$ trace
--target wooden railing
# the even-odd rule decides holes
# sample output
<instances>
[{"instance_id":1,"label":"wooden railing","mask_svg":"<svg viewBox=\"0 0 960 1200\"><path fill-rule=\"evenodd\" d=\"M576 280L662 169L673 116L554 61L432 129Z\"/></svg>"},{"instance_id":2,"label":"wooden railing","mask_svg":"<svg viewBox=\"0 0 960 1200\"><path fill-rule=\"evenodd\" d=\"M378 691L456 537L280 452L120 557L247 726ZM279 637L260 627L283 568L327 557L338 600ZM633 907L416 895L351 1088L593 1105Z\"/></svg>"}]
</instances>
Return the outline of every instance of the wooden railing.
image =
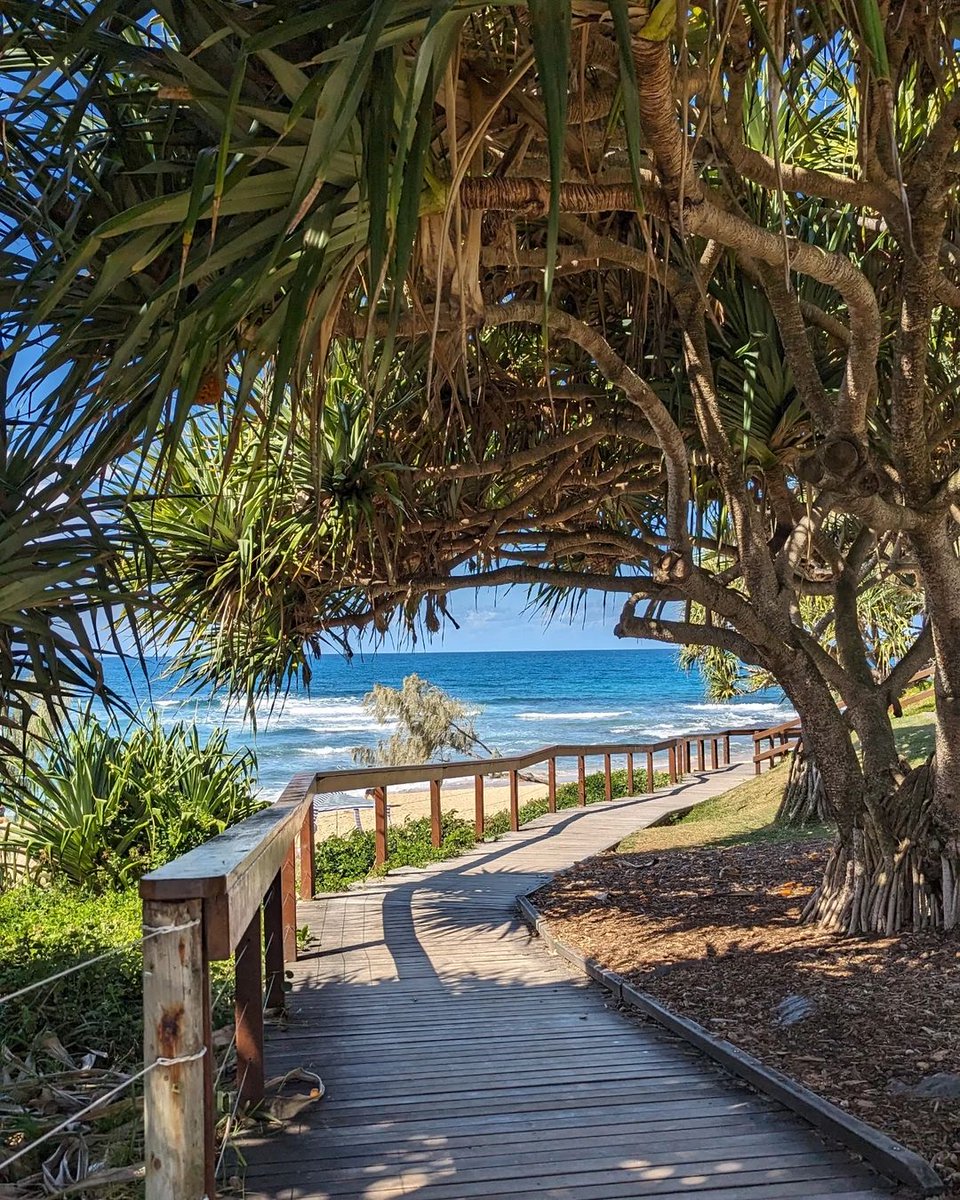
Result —
<instances>
[{"instance_id":1,"label":"wooden railing","mask_svg":"<svg viewBox=\"0 0 960 1200\"><path fill-rule=\"evenodd\" d=\"M791 755L802 736L801 722L796 718L782 724L754 732L754 755L755 775L760 775L763 762L768 761L771 768L776 765L777 759ZM934 696L934 689L928 688L899 700L899 705L901 710L930 701ZM907 687L929 680L933 674L933 667L927 667L914 674L907 683ZM764 741L769 743L768 749L762 749Z\"/></svg>"},{"instance_id":2,"label":"wooden railing","mask_svg":"<svg viewBox=\"0 0 960 1200\"><path fill-rule=\"evenodd\" d=\"M756 776L761 773L763 761L768 761L771 768L776 765L777 760L791 754L802 736L800 720L796 718L779 725L756 731L754 735L754 754L753 759ZM761 749L765 741L770 743L768 749Z\"/></svg>"},{"instance_id":3,"label":"wooden railing","mask_svg":"<svg viewBox=\"0 0 960 1200\"><path fill-rule=\"evenodd\" d=\"M628 793L634 793L636 757L644 758L646 791L653 792L657 765L664 766L671 784L693 769L717 769L731 762L731 738L756 736L755 728L734 728L647 743L547 746L525 755L412 766L360 769L295 776L277 801L201 847L147 875L140 882L145 937L144 948L145 1151L147 1200L198 1200L215 1197L215 1089L210 980L210 962L234 959L237 1104L254 1105L264 1097L263 1025L265 1012L284 1008L286 965L297 957L296 897L311 898L314 892L314 800L318 795L362 787L375 795L375 842L378 863L388 857L387 788L404 784L429 783L432 843L440 845L442 783L473 776L476 832L481 838L485 828L484 779L492 775L508 777L511 829L519 829L519 773L546 763L548 809L557 811L557 760L576 759L579 804L586 804L586 759L602 756L606 799L612 799L613 758L625 758Z\"/></svg>"}]
</instances>

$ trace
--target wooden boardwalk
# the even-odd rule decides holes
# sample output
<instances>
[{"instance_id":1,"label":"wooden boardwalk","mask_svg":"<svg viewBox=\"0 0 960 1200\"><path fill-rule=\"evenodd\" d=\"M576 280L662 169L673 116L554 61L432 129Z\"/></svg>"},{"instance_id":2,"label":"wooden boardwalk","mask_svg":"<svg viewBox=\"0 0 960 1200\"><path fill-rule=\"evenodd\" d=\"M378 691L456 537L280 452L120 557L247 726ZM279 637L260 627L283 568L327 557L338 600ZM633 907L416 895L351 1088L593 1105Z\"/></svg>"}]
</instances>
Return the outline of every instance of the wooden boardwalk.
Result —
<instances>
[{"instance_id":1,"label":"wooden boardwalk","mask_svg":"<svg viewBox=\"0 0 960 1200\"><path fill-rule=\"evenodd\" d=\"M550 815L444 865L400 872L354 891L300 905L299 920L309 923L314 939L296 968L287 1028L270 1033L265 1051L272 1076L301 1066L321 1074L328 1093L273 1137L246 1139L246 1200L324 1200L334 1198L453 1200L526 1197L579 1200L651 1197L729 1200L836 1197L869 1200L891 1195L892 1187L841 1149L826 1143L798 1118L749 1091L669 1034L619 1013L605 992L546 951L517 918L516 898L563 869L671 811L724 791L753 771L750 765L736 764L648 798L634 798Z\"/></svg>"}]
</instances>

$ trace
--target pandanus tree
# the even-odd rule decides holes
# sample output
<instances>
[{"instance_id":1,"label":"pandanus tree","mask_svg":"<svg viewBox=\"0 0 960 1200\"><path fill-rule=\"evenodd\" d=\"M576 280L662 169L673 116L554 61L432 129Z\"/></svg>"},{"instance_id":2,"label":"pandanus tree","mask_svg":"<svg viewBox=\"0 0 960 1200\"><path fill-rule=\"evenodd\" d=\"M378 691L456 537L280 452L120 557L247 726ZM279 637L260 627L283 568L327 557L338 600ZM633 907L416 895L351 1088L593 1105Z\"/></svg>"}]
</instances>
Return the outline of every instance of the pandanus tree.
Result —
<instances>
[{"instance_id":1,"label":"pandanus tree","mask_svg":"<svg viewBox=\"0 0 960 1200\"><path fill-rule=\"evenodd\" d=\"M310 475L279 493L286 524L252 548L272 557L273 574L245 562L266 604L268 578L288 614L280 659L271 624L252 622L228 569L252 547L229 533L220 552L176 550L185 521L156 531L170 598L188 604L216 675L224 652L249 685L326 632L388 625L397 610L435 625L458 588L524 585L545 605L595 592L622 599L618 634L726 650L775 677L801 715L840 834L809 916L851 932L954 925L960 914L960 571L957 555L957 122L956 11L949 5L848 0L792 6L723 0L705 7L533 0L517 5L301 0L79 5L9 1L10 58L23 83L7 118L4 205L19 213L32 247L10 274L4 307L11 353L42 329L47 421L71 415L91 461L152 450L145 478L162 493L188 417L224 423L222 465L229 477L240 442L262 446L239 469ZM872 670L859 609L876 575L924 590L923 628L897 661ZM917 771L898 759L888 711L912 674L932 656L936 674L936 756ZM767 388L723 298L732 278L747 287L792 406L779 438L753 435ZM362 490L354 495L324 469L322 445L343 419L329 397L344 362L360 398ZM825 647L803 617L808 597L825 599L833 611L833 648ZM221 517L212 487L203 528Z\"/></svg>"}]
</instances>

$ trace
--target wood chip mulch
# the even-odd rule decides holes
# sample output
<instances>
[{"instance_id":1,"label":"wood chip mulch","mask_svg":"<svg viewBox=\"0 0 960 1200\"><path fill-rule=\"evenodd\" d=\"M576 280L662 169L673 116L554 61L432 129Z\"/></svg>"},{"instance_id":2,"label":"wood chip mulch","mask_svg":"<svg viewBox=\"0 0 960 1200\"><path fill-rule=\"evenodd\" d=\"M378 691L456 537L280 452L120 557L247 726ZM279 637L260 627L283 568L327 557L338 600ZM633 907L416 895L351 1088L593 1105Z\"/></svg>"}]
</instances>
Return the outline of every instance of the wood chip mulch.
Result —
<instances>
[{"instance_id":1,"label":"wood chip mulch","mask_svg":"<svg viewBox=\"0 0 960 1200\"><path fill-rule=\"evenodd\" d=\"M937 1074L960 1074L960 935L910 934L888 939L843 939L798 924L799 914L823 868L828 844L810 840L797 843L749 845L601 855L566 871L532 897L559 936L663 1002L850 1111L927 1158L949 1184L946 1196L960 1199L960 1100L921 1099L901 1091ZM805 1014L790 1024L780 1019L784 1012Z\"/></svg>"}]
</instances>

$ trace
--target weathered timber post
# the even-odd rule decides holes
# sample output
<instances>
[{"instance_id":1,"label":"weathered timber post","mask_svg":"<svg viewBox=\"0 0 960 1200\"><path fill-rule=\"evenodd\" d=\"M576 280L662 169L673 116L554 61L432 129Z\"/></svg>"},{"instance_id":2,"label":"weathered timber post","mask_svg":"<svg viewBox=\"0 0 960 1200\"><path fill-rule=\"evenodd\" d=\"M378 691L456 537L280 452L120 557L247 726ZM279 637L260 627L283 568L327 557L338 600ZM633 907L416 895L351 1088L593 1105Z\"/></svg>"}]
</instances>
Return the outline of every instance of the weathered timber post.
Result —
<instances>
[{"instance_id":1,"label":"weathered timber post","mask_svg":"<svg viewBox=\"0 0 960 1200\"><path fill-rule=\"evenodd\" d=\"M215 1195L214 1161L213 1062L210 1027L210 985L202 922L202 900L197 899L178 902L144 900L143 908L144 1066L148 1068L144 1081L145 1171L146 1200L201 1200Z\"/></svg>"},{"instance_id":2,"label":"weathered timber post","mask_svg":"<svg viewBox=\"0 0 960 1200\"><path fill-rule=\"evenodd\" d=\"M282 921L283 956L285 962L294 962L297 958L297 910L296 887L296 863L295 844L291 841L288 853L281 869Z\"/></svg>"},{"instance_id":3,"label":"weathered timber post","mask_svg":"<svg viewBox=\"0 0 960 1200\"><path fill-rule=\"evenodd\" d=\"M479 839L484 838L485 828L484 795L484 779L482 775L476 775L474 784L475 800L475 836Z\"/></svg>"},{"instance_id":4,"label":"weathered timber post","mask_svg":"<svg viewBox=\"0 0 960 1200\"><path fill-rule=\"evenodd\" d=\"M652 751L646 751L646 790L648 794L652 794L655 790L654 757Z\"/></svg>"},{"instance_id":5,"label":"weathered timber post","mask_svg":"<svg viewBox=\"0 0 960 1200\"><path fill-rule=\"evenodd\" d=\"M612 797L611 757L610 753L605 753L604 758L604 796L606 801L610 801Z\"/></svg>"},{"instance_id":6,"label":"weathered timber post","mask_svg":"<svg viewBox=\"0 0 960 1200\"><path fill-rule=\"evenodd\" d=\"M718 745L718 738L714 736L711 740L711 769L715 771L719 768Z\"/></svg>"},{"instance_id":7,"label":"weathered timber post","mask_svg":"<svg viewBox=\"0 0 960 1200\"><path fill-rule=\"evenodd\" d=\"M754 761L755 775L759 776L761 772L761 763L758 758L760 751L760 737L755 733L753 738L754 746Z\"/></svg>"},{"instance_id":8,"label":"weathered timber post","mask_svg":"<svg viewBox=\"0 0 960 1200\"><path fill-rule=\"evenodd\" d=\"M729 767L731 760L731 739L730 734L724 734L724 765Z\"/></svg>"},{"instance_id":9,"label":"weathered timber post","mask_svg":"<svg viewBox=\"0 0 960 1200\"><path fill-rule=\"evenodd\" d=\"M584 756L578 756L578 805L582 807L586 805L586 791L585 778L586 774L585 767L585 760Z\"/></svg>"},{"instance_id":10,"label":"weathered timber post","mask_svg":"<svg viewBox=\"0 0 960 1200\"><path fill-rule=\"evenodd\" d=\"M510 797L509 801L510 811L510 827L512 831L518 831L520 826L519 817L519 805L518 770L511 770L509 773L509 781Z\"/></svg>"},{"instance_id":11,"label":"weathered timber post","mask_svg":"<svg viewBox=\"0 0 960 1200\"><path fill-rule=\"evenodd\" d=\"M627 783L627 789L628 795L633 795L635 786L634 773L634 757L632 753L628 753L626 757Z\"/></svg>"},{"instance_id":12,"label":"weathered timber post","mask_svg":"<svg viewBox=\"0 0 960 1200\"><path fill-rule=\"evenodd\" d=\"M692 761L692 745L689 738L683 739L683 746L684 768L686 773L691 773L693 769Z\"/></svg>"},{"instance_id":13,"label":"weathered timber post","mask_svg":"<svg viewBox=\"0 0 960 1200\"><path fill-rule=\"evenodd\" d=\"M548 762L548 811L554 814L557 810L556 799L556 759L550 758Z\"/></svg>"},{"instance_id":14,"label":"weathered timber post","mask_svg":"<svg viewBox=\"0 0 960 1200\"><path fill-rule=\"evenodd\" d=\"M439 848L442 840L441 817L441 785L439 780L430 780L430 806L431 828L431 843L434 848Z\"/></svg>"},{"instance_id":15,"label":"weathered timber post","mask_svg":"<svg viewBox=\"0 0 960 1200\"><path fill-rule=\"evenodd\" d=\"M300 899L313 899L315 887L315 842L316 838L315 819L315 811L312 799L303 821L299 837L300 863Z\"/></svg>"},{"instance_id":16,"label":"weathered timber post","mask_svg":"<svg viewBox=\"0 0 960 1200\"><path fill-rule=\"evenodd\" d=\"M263 903L263 932L265 947L265 1006L267 1010L280 1011L285 1007L284 979L285 975L284 944L284 924L282 890L282 869L275 877L265 895Z\"/></svg>"},{"instance_id":17,"label":"weathered timber post","mask_svg":"<svg viewBox=\"0 0 960 1200\"><path fill-rule=\"evenodd\" d=\"M385 865L388 854L387 807L387 790L385 786L374 789L375 856L374 865L379 867Z\"/></svg>"},{"instance_id":18,"label":"weathered timber post","mask_svg":"<svg viewBox=\"0 0 960 1200\"><path fill-rule=\"evenodd\" d=\"M705 741L703 738L699 738L697 744L697 768L701 773L705 768Z\"/></svg>"},{"instance_id":19,"label":"weathered timber post","mask_svg":"<svg viewBox=\"0 0 960 1200\"><path fill-rule=\"evenodd\" d=\"M671 785L675 785L677 781L676 747L675 744L671 744L668 748L668 765L669 781Z\"/></svg>"},{"instance_id":20,"label":"weathered timber post","mask_svg":"<svg viewBox=\"0 0 960 1200\"><path fill-rule=\"evenodd\" d=\"M261 943L261 912L259 906L236 947L235 956L235 1016L237 1064L236 1074L241 1104L254 1105L262 1101L264 1093L262 948Z\"/></svg>"}]
</instances>

